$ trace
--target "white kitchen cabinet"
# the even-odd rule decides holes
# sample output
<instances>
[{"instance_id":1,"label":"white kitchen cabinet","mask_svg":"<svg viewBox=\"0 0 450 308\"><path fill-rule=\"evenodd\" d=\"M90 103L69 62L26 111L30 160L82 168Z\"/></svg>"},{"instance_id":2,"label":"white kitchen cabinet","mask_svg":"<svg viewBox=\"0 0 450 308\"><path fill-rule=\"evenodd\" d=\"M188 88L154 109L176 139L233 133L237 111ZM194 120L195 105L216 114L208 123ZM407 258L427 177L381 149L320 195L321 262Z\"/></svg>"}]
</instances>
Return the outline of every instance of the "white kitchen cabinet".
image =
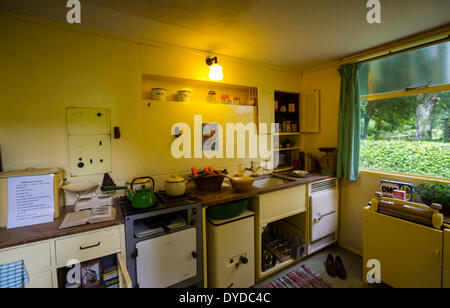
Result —
<instances>
[{"instance_id":1,"label":"white kitchen cabinet","mask_svg":"<svg viewBox=\"0 0 450 308\"><path fill-rule=\"evenodd\" d=\"M43 242L15 247L0 250L0 264L7 264L17 262L22 260L29 276L29 282L26 287L30 287L49 288L53 287L52 272L51 243L51 241L45 241Z\"/></svg>"},{"instance_id":2,"label":"white kitchen cabinet","mask_svg":"<svg viewBox=\"0 0 450 308\"><path fill-rule=\"evenodd\" d=\"M255 213L255 274L258 282L280 270L294 263L295 259L290 259L266 271L262 272L262 235L268 224L286 218L291 218L291 221L299 221L299 225L306 226L306 215L307 207L306 186L302 185L269 193L259 195L250 199L249 204L249 209ZM303 215L298 219L292 219L301 214Z\"/></svg>"},{"instance_id":3,"label":"white kitchen cabinet","mask_svg":"<svg viewBox=\"0 0 450 308\"><path fill-rule=\"evenodd\" d=\"M207 227L208 257L208 281L211 288L248 288L254 285L255 281L254 252L254 213L247 210L242 215L228 220L208 220Z\"/></svg>"},{"instance_id":4,"label":"white kitchen cabinet","mask_svg":"<svg viewBox=\"0 0 450 308\"><path fill-rule=\"evenodd\" d=\"M62 267L66 266L68 261L72 259L75 259L82 262L109 255L115 254L121 251L120 236L120 232L118 228L111 228L103 230L90 232L67 237L62 239L55 239L56 261L57 266Z\"/></svg>"},{"instance_id":5,"label":"white kitchen cabinet","mask_svg":"<svg viewBox=\"0 0 450 308\"><path fill-rule=\"evenodd\" d=\"M257 197L257 205L259 212L259 219L261 223L265 224L285 218L306 211L306 185L302 185L261 195Z\"/></svg>"},{"instance_id":6,"label":"white kitchen cabinet","mask_svg":"<svg viewBox=\"0 0 450 308\"><path fill-rule=\"evenodd\" d=\"M29 274L29 283L25 285L25 288L53 288L52 270L48 270L40 273L37 273Z\"/></svg>"},{"instance_id":7,"label":"white kitchen cabinet","mask_svg":"<svg viewBox=\"0 0 450 308\"><path fill-rule=\"evenodd\" d=\"M0 250L0 264L7 264L23 260L26 269L29 276L29 283L25 285L25 288L58 288L58 269L66 266L67 262L71 259L76 259L81 262L99 258L109 255L116 255L119 277L120 287L125 288L131 288L132 284L123 255L125 251L124 232L123 224L111 227L93 231L81 233L69 236L56 238L31 244L23 245Z\"/></svg>"}]
</instances>

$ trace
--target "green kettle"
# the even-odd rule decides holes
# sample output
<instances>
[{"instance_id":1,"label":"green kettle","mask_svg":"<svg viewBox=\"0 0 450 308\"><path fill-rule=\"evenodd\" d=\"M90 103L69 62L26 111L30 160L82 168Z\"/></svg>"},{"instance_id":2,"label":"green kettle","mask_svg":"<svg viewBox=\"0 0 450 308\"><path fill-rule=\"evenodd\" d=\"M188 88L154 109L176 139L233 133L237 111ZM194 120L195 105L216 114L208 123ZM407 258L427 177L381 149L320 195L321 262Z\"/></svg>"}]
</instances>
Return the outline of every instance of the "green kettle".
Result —
<instances>
[{"instance_id":1,"label":"green kettle","mask_svg":"<svg viewBox=\"0 0 450 308\"><path fill-rule=\"evenodd\" d=\"M133 179L131 183L129 188L125 186L102 186L101 189L103 191L109 191L126 190L128 198L134 208L139 209L143 209L150 208L156 205L157 203L156 197L154 193L155 183L154 178L147 176L145 177L140 177ZM149 179L152 181L153 187L152 189L148 188L147 189L144 184L141 188L135 190L134 187L136 185L135 182L139 180L143 180L144 179Z\"/></svg>"}]
</instances>

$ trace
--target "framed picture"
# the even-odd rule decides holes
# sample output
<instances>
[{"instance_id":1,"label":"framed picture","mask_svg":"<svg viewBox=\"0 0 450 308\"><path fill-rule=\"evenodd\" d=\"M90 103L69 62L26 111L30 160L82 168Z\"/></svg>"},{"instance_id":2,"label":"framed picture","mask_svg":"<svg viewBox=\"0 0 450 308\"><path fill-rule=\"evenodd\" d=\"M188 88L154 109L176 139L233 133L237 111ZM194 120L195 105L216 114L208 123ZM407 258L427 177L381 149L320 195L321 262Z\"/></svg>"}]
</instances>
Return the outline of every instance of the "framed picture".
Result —
<instances>
[{"instance_id":1,"label":"framed picture","mask_svg":"<svg viewBox=\"0 0 450 308\"><path fill-rule=\"evenodd\" d=\"M210 151L215 151L219 150L219 124L217 123L203 123L202 126L202 148L203 152Z\"/></svg>"},{"instance_id":2,"label":"framed picture","mask_svg":"<svg viewBox=\"0 0 450 308\"><path fill-rule=\"evenodd\" d=\"M100 260L96 259L97 260L86 261L88 262L83 262L81 265L81 276L82 288L102 288L102 280L101 276L102 276Z\"/></svg>"}]
</instances>

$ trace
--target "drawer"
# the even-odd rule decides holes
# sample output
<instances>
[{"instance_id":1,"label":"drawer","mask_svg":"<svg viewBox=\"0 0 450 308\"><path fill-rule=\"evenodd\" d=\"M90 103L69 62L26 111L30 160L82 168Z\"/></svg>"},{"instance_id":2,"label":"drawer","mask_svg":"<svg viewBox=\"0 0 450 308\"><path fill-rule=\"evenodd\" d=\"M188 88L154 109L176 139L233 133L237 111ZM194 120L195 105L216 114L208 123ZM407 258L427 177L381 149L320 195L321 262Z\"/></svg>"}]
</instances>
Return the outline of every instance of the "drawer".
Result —
<instances>
[{"instance_id":1,"label":"drawer","mask_svg":"<svg viewBox=\"0 0 450 308\"><path fill-rule=\"evenodd\" d=\"M66 266L69 260L76 260L82 262L102 257L108 255L119 253L121 248L120 241L120 232L118 228L111 229L87 233L55 241L56 257L57 266L59 267Z\"/></svg>"},{"instance_id":2,"label":"drawer","mask_svg":"<svg viewBox=\"0 0 450 308\"><path fill-rule=\"evenodd\" d=\"M306 186L302 185L265 194L259 196L260 216L260 221L264 223L274 221L293 215L306 211Z\"/></svg>"},{"instance_id":3,"label":"drawer","mask_svg":"<svg viewBox=\"0 0 450 308\"><path fill-rule=\"evenodd\" d=\"M24 261L25 267L28 273L39 272L49 268L51 265L50 242L44 242L42 243L19 247L17 248L7 249L0 251L0 264L6 264L16 262L22 260Z\"/></svg>"},{"instance_id":4,"label":"drawer","mask_svg":"<svg viewBox=\"0 0 450 308\"><path fill-rule=\"evenodd\" d=\"M25 285L25 288L51 288L53 287L52 276L52 271L45 271L45 272L34 274L29 275L29 283Z\"/></svg>"}]
</instances>

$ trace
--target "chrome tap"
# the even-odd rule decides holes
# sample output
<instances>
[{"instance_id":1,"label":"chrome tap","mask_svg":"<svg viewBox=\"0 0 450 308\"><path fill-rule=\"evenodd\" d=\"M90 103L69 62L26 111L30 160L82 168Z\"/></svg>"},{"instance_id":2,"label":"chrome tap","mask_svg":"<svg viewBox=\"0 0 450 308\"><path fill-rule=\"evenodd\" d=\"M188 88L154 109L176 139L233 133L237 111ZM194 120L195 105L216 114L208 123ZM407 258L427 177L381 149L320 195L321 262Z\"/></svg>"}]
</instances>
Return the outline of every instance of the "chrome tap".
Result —
<instances>
[{"instance_id":1,"label":"chrome tap","mask_svg":"<svg viewBox=\"0 0 450 308\"><path fill-rule=\"evenodd\" d=\"M250 164L250 168L245 168L244 171L249 171L253 173L251 174L255 174L261 167L260 166L256 167L257 162L251 161Z\"/></svg>"}]
</instances>

